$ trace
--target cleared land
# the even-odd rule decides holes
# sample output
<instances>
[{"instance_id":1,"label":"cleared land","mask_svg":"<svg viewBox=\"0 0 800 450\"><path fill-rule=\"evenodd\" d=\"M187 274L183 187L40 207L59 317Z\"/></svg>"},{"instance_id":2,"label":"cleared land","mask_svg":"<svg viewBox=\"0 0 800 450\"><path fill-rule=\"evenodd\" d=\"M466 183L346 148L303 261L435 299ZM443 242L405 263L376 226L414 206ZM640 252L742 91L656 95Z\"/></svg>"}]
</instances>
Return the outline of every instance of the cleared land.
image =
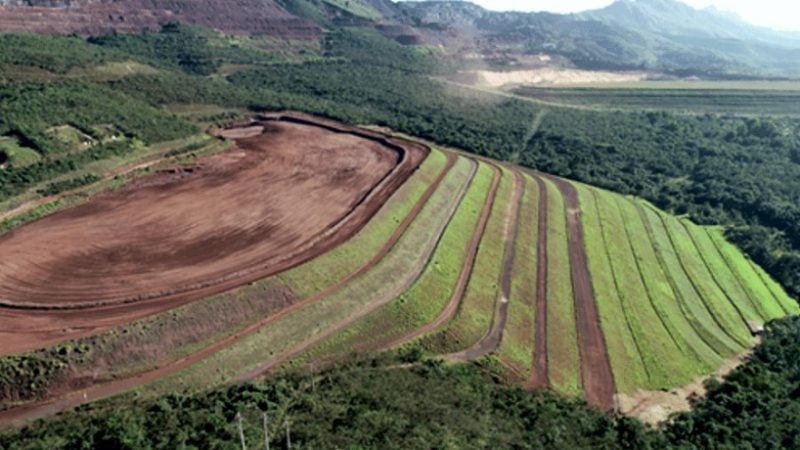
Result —
<instances>
[{"instance_id":1,"label":"cleared land","mask_svg":"<svg viewBox=\"0 0 800 450\"><path fill-rule=\"evenodd\" d=\"M581 395L600 408L614 407L617 393L636 397L641 390L671 389L712 371L754 342L747 326L800 310L781 288L714 229L700 227L659 211L645 202L551 176L448 151L434 150L403 140L298 115L276 114L221 133L237 141L236 149L172 171L138 179L133 185L89 201L125 194L138 206L142 190L153 193L152 206L176 204L192 196L196 211L177 208L164 226L180 226L184 242L210 230L228 233L219 221L240 225L245 231L229 235L230 249L194 241L198 259L154 252L168 267L154 282L164 284L167 275L230 265L227 273L209 271L208 289L182 291L193 279L142 289L128 300L114 279L97 299L76 299L80 291L62 287L55 298L0 310L1 331L28 345L43 345L100 332L96 341L69 340L66 349L100 342L91 354L69 368L73 374L52 386L50 399L0 412L0 424L50 414L91 400L134 389L143 395L182 389L192 390L255 377L301 364L314 368L352 353L402 347L461 362L493 354L508 371L507 379L531 388L548 387L567 395ZM0 241L0 250L17 235L60 219L67 231L96 216L75 207L21 227ZM56 281L91 271L107 242L100 240L85 252L88 267L52 278ZM117 337L130 331L144 332L157 325L162 339ZM236 303L213 324L200 317L229 302ZM109 258L105 274L140 270ZM47 358L58 348L31 356ZM22 290L11 282L0 290ZM74 279L76 285L101 274ZM266 241L245 239L246 231ZM5 263L24 264L16 255ZM213 194L200 196L195 185ZM153 229L157 235L179 231ZM231 281L216 285L214 276ZM160 341L165 348L149 352ZM139 288L134 277L128 289Z\"/></svg>"},{"instance_id":2,"label":"cleared land","mask_svg":"<svg viewBox=\"0 0 800 450\"><path fill-rule=\"evenodd\" d=\"M200 159L195 167L181 167L142 178L123 189L100 195L85 203L13 230L0 238L0 251L5 256L0 264L1 295L0 322L3 330L22 331L10 334L1 352L10 353L37 346L54 334L63 339L85 333L87 329L121 323L241 285L292 267L346 240L362 227L416 168L428 152L423 146L399 140L388 141L377 135L288 115L284 120L270 120L262 126L270 131L238 141L237 149Z\"/></svg>"}]
</instances>

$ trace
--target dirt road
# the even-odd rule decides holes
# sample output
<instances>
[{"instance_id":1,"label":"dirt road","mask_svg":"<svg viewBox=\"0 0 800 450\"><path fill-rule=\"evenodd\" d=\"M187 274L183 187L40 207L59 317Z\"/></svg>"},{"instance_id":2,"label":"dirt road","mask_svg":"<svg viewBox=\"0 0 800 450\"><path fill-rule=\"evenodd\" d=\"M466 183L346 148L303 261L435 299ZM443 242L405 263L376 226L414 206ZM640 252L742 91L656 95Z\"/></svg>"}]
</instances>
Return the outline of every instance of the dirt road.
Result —
<instances>
[{"instance_id":1,"label":"dirt road","mask_svg":"<svg viewBox=\"0 0 800 450\"><path fill-rule=\"evenodd\" d=\"M524 183L522 177L516 170L512 170L514 178L514 187L505 217L505 226L502 241L505 245L497 298L495 300L495 307L490 328L487 333L478 343L463 351L443 356L446 360L467 361L490 354L500 345L507 320L510 297L514 255L519 225L519 214L524 194Z\"/></svg>"},{"instance_id":2,"label":"dirt road","mask_svg":"<svg viewBox=\"0 0 800 450\"><path fill-rule=\"evenodd\" d=\"M611 410L614 406L615 384L592 285L585 248L583 229L580 217L580 205L577 191L572 184L560 178L548 175L543 175L555 183L565 198L567 212L568 242L574 299L582 382L586 398L588 402L605 410Z\"/></svg>"},{"instance_id":3,"label":"dirt road","mask_svg":"<svg viewBox=\"0 0 800 450\"><path fill-rule=\"evenodd\" d=\"M454 290L446 306L434 320L421 327L391 341L370 348L388 349L410 341L441 326L453 318L457 312L473 269L479 245L484 234L489 217L494 204L501 176L499 168L493 164L494 172L493 179L476 228L467 247L467 252Z\"/></svg>"},{"instance_id":4,"label":"dirt road","mask_svg":"<svg viewBox=\"0 0 800 450\"><path fill-rule=\"evenodd\" d=\"M548 273L548 258L547 254L548 244L548 235L547 231L548 219L548 196L546 183L538 176L533 176L537 184L539 193L538 214L537 279L535 306L535 344L533 358L533 367L526 388L543 388L549 386L547 345L547 303L548 289L547 285Z\"/></svg>"}]
</instances>

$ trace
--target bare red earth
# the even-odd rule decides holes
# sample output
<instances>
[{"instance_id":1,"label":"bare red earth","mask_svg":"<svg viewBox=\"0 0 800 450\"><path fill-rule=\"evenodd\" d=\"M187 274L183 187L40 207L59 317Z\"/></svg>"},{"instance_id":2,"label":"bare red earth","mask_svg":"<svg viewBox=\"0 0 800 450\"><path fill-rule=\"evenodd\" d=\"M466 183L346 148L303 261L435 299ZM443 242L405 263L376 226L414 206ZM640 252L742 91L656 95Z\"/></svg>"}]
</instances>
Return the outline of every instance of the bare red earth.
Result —
<instances>
[{"instance_id":1,"label":"bare red earth","mask_svg":"<svg viewBox=\"0 0 800 450\"><path fill-rule=\"evenodd\" d=\"M90 35L107 34L114 31L125 32L158 31L163 23L172 22L192 23L216 28L230 34L265 34L295 39L317 39L321 33L319 26L312 21L294 16L273 0L108 0L11 0L9 6L0 6L0 29L6 32L21 31L48 34L73 34Z\"/></svg>"},{"instance_id":2,"label":"bare red earth","mask_svg":"<svg viewBox=\"0 0 800 450\"><path fill-rule=\"evenodd\" d=\"M454 290L446 306L434 320L417 329L390 341L370 348L376 348L389 349L410 341L424 334L434 330L453 318L457 312L473 269L479 245L484 234L489 217L494 204L501 176L498 168L493 165L495 171L489 191L476 228L468 244L467 253Z\"/></svg>"},{"instance_id":3,"label":"bare red earth","mask_svg":"<svg viewBox=\"0 0 800 450\"><path fill-rule=\"evenodd\" d=\"M56 414L79 405L120 393L182 370L230 346L263 328L321 299L367 271L390 251L419 214L455 163L456 159L454 155L448 154L447 163L419 200L385 243L379 252L363 265L332 285L312 296L291 305L278 313L265 318L228 337L217 342L197 352L151 371L130 377L72 392L45 401L0 411L0 426L19 425L50 415Z\"/></svg>"},{"instance_id":4,"label":"bare red earth","mask_svg":"<svg viewBox=\"0 0 800 450\"><path fill-rule=\"evenodd\" d=\"M615 382L611 368L591 280L585 248L583 229L580 219L580 207L577 190L572 184L560 178L544 175L556 184L564 196L567 210L568 243L570 258L570 264L575 304L575 310L582 380L586 398L589 403L607 410L614 408Z\"/></svg>"},{"instance_id":5,"label":"bare red earth","mask_svg":"<svg viewBox=\"0 0 800 450\"><path fill-rule=\"evenodd\" d=\"M548 269L548 259L547 255L548 239L547 227L548 219L548 207L547 186L540 177L534 176L539 191L538 218L537 274L537 280L535 306L535 345L533 357L533 368L526 386L530 388L543 388L549 386L547 345L547 303L548 289L547 285Z\"/></svg>"},{"instance_id":6,"label":"bare red earth","mask_svg":"<svg viewBox=\"0 0 800 450\"><path fill-rule=\"evenodd\" d=\"M513 171L515 180L514 189L509 204L509 209L506 215L506 225L502 239L505 244L502 269L499 279L499 295L496 299L494 312L490 328L485 336L473 346L463 351L445 356L449 359L467 361L489 354L498 348L502 340L504 330L507 321L515 247L519 226L519 213L524 193L524 182L517 171Z\"/></svg>"},{"instance_id":7,"label":"bare red earth","mask_svg":"<svg viewBox=\"0 0 800 450\"><path fill-rule=\"evenodd\" d=\"M415 169L428 152L423 146L322 121L312 122L302 116L285 116L264 122L267 133L237 141L238 149L199 160L196 166L145 177L125 189L101 195L80 206L44 218L0 238L0 300L6 307L0 309L0 353L6 354L34 348L142 317L267 276L298 264L341 243L355 233Z\"/></svg>"}]
</instances>

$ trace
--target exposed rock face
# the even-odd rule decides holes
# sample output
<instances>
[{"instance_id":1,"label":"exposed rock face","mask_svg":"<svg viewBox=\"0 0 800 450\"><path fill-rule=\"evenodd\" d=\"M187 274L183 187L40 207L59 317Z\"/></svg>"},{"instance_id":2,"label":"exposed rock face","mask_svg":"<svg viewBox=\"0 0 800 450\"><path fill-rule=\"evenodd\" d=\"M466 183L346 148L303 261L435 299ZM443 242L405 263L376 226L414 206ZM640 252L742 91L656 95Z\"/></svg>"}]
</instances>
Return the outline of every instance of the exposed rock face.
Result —
<instances>
[{"instance_id":1,"label":"exposed rock face","mask_svg":"<svg viewBox=\"0 0 800 450\"><path fill-rule=\"evenodd\" d=\"M321 30L315 23L292 15L273 0L0 0L0 31L26 31L50 34L68 34L97 35L114 31L127 32L138 32L146 30L158 30L163 22L178 21L213 27L230 34L266 34L291 38L317 38Z\"/></svg>"}]
</instances>

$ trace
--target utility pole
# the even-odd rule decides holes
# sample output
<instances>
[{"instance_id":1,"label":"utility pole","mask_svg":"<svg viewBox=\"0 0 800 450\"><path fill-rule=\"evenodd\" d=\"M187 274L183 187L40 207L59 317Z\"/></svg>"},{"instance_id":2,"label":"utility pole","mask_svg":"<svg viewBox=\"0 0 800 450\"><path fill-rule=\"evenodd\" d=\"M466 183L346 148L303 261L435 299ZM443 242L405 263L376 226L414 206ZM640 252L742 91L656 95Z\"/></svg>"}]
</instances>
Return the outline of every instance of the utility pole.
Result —
<instances>
[{"instance_id":1,"label":"utility pole","mask_svg":"<svg viewBox=\"0 0 800 450\"><path fill-rule=\"evenodd\" d=\"M285 422L286 434L287 450L291 450L291 446L290 429L290 423L288 419L286 419Z\"/></svg>"},{"instance_id":2,"label":"utility pole","mask_svg":"<svg viewBox=\"0 0 800 450\"><path fill-rule=\"evenodd\" d=\"M268 424L268 414L267 412L263 412L263 427L264 435L265 449L268 450L270 449L269 441Z\"/></svg>"},{"instance_id":3,"label":"utility pole","mask_svg":"<svg viewBox=\"0 0 800 450\"><path fill-rule=\"evenodd\" d=\"M243 430L243 420L242 416L240 412L237 412L237 416L236 416L238 424L238 430L239 432L242 449L243 450L247 450L245 438Z\"/></svg>"}]
</instances>

